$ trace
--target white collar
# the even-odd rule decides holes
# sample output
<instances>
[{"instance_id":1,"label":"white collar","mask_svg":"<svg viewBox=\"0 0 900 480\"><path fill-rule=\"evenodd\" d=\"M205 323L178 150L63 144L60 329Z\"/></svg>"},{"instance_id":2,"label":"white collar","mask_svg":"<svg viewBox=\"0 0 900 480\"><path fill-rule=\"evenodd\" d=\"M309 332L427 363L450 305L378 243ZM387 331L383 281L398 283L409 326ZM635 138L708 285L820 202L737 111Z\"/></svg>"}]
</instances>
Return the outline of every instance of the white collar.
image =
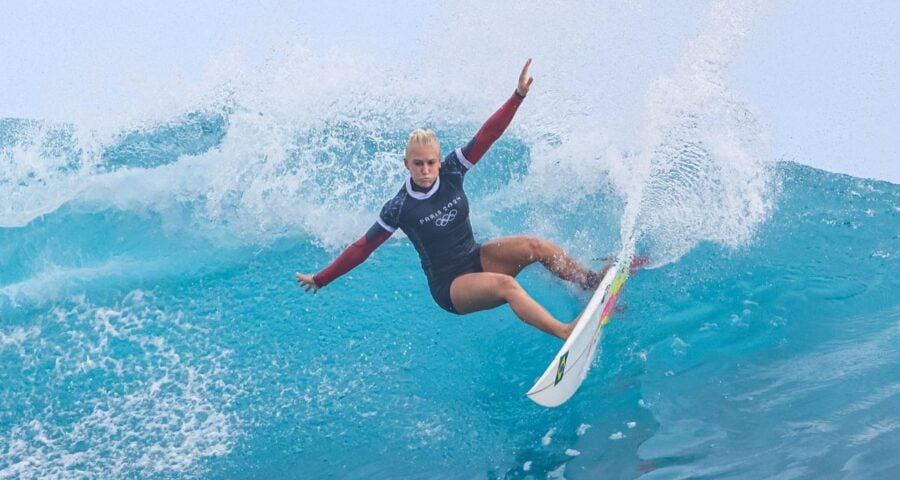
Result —
<instances>
[{"instance_id":1,"label":"white collar","mask_svg":"<svg viewBox=\"0 0 900 480\"><path fill-rule=\"evenodd\" d=\"M409 195L418 200L422 200L430 198L438 190L440 182L440 176L438 176L435 181L433 185L428 192L420 192L413 189L411 177L408 178L406 182L406 189Z\"/></svg>"}]
</instances>

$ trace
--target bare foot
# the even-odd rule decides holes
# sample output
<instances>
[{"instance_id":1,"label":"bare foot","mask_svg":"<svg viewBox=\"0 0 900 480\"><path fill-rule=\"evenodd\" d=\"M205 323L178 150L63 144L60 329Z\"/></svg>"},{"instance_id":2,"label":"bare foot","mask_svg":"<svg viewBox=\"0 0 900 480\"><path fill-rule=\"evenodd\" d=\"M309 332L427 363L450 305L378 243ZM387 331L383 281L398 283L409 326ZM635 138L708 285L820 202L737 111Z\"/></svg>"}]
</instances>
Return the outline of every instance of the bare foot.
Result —
<instances>
[{"instance_id":1,"label":"bare foot","mask_svg":"<svg viewBox=\"0 0 900 480\"><path fill-rule=\"evenodd\" d=\"M629 274L632 275L640 269L645 266L649 264L649 258L645 256L638 256L633 259L630 268Z\"/></svg>"},{"instance_id":2,"label":"bare foot","mask_svg":"<svg viewBox=\"0 0 900 480\"><path fill-rule=\"evenodd\" d=\"M606 257L604 260L604 265L598 272L589 272L584 282L580 286L585 290L596 290L605 275L614 263L615 259L614 257Z\"/></svg>"},{"instance_id":3,"label":"bare foot","mask_svg":"<svg viewBox=\"0 0 900 480\"><path fill-rule=\"evenodd\" d=\"M587 291L594 290L598 287L602 279L602 274L599 272L588 272L585 276L585 280L578 285L583 289Z\"/></svg>"},{"instance_id":4,"label":"bare foot","mask_svg":"<svg viewBox=\"0 0 900 480\"><path fill-rule=\"evenodd\" d=\"M561 337L561 338L565 342L574 330L581 318L580 314L576 319L569 323L565 324L565 328Z\"/></svg>"}]
</instances>

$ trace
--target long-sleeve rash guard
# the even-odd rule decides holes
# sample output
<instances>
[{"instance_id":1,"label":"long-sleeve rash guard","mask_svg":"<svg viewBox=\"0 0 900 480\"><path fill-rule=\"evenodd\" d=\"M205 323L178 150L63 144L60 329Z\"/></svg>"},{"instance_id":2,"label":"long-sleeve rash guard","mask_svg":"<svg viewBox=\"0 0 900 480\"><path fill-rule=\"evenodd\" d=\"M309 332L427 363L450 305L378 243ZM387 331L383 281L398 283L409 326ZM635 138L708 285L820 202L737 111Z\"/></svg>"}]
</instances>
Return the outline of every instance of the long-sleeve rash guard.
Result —
<instances>
[{"instance_id":1,"label":"long-sleeve rash guard","mask_svg":"<svg viewBox=\"0 0 900 480\"><path fill-rule=\"evenodd\" d=\"M376 223L360 238L346 249L327 267L313 277L317 286L322 287L359 265L378 247L386 241L397 228L401 228L409 237L419 253L423 268L429 279L452 267L454 256L464 254L475 245L468 218L468 203L462 188L462 180L466 172L478 162L509 125L524 97L515 92L483 125L467 145L450 153L443 162L439 177L428 192L415 191L409 178L397 195L385 205ZM416 204L411 206L405 203L411 197ZM444 188L439 187L444 178ZM417 212L409 212L414 207Z\"/></svg>"}]
</instances>

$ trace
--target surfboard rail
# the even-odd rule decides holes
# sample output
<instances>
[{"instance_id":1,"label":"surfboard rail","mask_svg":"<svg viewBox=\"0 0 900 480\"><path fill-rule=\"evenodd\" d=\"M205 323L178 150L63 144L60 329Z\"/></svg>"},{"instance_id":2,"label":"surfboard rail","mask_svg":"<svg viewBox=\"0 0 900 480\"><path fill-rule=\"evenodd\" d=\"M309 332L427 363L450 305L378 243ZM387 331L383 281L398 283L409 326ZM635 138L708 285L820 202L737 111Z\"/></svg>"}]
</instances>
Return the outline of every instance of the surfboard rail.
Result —
<instances>
[{"instance_id":1,"label":"surfboard rail","mask_svg":"<svg viewBox=\"0 0 900 480\"><path fill-rule=\"evenodd\" d=\"M540 405L548 407L556 407L567 401L578 389L588 373L601 337L602 326L609 320L621 289L630 274L631 263L634 256L634 247L632 242L628 242L607 272L579 317L578 323L571 334L542 375L526 394L532 400Z\"/></svg>"}]
</instances>

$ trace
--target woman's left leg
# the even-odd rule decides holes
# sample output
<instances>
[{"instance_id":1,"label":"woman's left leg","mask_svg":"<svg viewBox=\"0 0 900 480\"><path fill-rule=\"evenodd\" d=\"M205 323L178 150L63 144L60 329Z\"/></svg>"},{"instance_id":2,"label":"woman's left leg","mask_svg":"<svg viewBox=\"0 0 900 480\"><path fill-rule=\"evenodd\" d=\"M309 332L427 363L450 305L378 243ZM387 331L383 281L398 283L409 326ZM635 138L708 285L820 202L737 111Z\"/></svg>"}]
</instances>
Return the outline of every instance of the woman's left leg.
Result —
<instances>
[{"instance_id":1,"label":"woman's left leg","mask_svg":"<svg viewBox=\"0 0 900 480\"><path fill-rule=\"evenodd\" d=\"M482 245L480 255L482 269L486 272L501 273L515 277L527 266L538 261L552 273L559 278L576 283L583 289L593 289L598 285L605 270L597 273L591 271L570 257L559 247L545 240L530 236L511 236L493 240Z\"/></svg>"},{"instance_id":2,"label":"woman's left leg","mask_svg":"<svg viewBox=\"0 0 900 480\"><path fill-rule=\"evenodd\" d=\"M557 320L543 307L530 297L513 277L505 274L486 272L476 272L462 275L453 280L450 289L450 297L456 313L463 314L494 308L507 302L516 315L526 323L566 341L576 323L565 324Z\"/></svg>"}]
</instances>

